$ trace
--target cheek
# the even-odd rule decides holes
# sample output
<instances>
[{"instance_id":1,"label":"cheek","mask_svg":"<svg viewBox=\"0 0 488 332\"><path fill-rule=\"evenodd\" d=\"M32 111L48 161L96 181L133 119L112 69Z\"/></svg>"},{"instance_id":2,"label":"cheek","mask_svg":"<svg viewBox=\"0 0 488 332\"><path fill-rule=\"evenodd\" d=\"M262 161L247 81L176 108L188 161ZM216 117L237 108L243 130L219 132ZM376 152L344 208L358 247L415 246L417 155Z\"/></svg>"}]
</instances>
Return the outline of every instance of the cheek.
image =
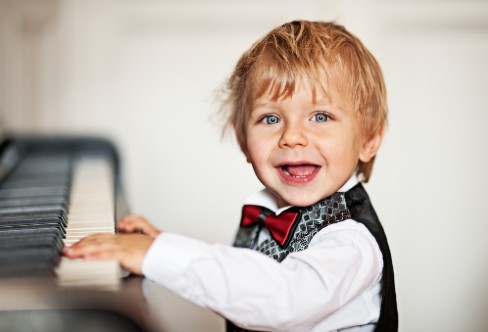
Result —
<instances>
[{"instance_id":1,"label":"cheek","mask_svg":"<svg viewBox=\"0 0 488 332\"><path fill-rule=\"evenodd\" d=\"M357 163L359 156L359 147L360 142L355 136L351 135L335 135L334 138L325 139L321 141L320 149L329 166L333 165L339 167L347 167L347 165Z\"/></svg>"},{"instance_id":2,"label":"cheek","mask_svg":"<svg viewBox=\"0 0 488 332\"><path fill-rule=\"evenodd\" d=\"M264 155L264 145L255 140L254 141L252 137L248 137L247 147L247 151L246 155L247 161L254 164L258 163L262 158L263 153Z\"/></svg>"},{"instance_id":3,"label":"cheek","mask_svg":"<svg viewBox=\"0 0 488 332\"><path fill-rule=\"evenodd\" d=\"M264 163L267 159L268 154L267 154L263 148L264 147L255 146L249 150L248 155L248 161L256 165L260 165Z\"/></svg>"},{"instance_id":4,"label":"cheek","mask_svg":"<svg viewBox=\"0 0 488 332\"><path fill-rule=\"evenodd\" d=\"M268 161L269 154L262 144L254 144L251 140L248 144L248 150L246 156L247 160L251 165L253 169L255 174L262 184L266 185L267 174L269 173Z\"/></svg>"},{"instance_id":5,"label":"cheek","mask_svg":"<svg viewBox=\"0 0 488 332\"><path fill-rule=\"evenodd\" d=\"M268 141L264 139L254 140L251 137L248 142L248 152L246 155L248 162L251 163L254 170L257 176L262 180L262 176L263 176L269 172L271 168L274 149L272 144Z\"/></svg>"}]
</instances>

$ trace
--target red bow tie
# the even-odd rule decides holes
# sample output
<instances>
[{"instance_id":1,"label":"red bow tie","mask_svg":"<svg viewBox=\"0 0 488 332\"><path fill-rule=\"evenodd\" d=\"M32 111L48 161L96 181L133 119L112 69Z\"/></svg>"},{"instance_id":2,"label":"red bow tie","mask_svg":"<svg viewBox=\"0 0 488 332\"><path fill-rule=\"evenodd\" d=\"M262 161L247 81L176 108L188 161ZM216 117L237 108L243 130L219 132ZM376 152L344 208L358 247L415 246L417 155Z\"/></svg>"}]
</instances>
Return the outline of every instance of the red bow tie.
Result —
<instances>
[{"instance_id":1,"label":"red bow tie","mask_svg":"<svg viewBox=\"0 0 488 332\"><path fill-rule=\"evenodd\" d=\"M270 210L261 206L251 205L244 205L242 212L241 227L248 227L257 224L262 224L267 228L273 238L283 247L288 242L289 238L293 233L294 226L300 215L299 212L292 210L288 210L283 212L277 216Z\"/></svg>"}]
</instances>

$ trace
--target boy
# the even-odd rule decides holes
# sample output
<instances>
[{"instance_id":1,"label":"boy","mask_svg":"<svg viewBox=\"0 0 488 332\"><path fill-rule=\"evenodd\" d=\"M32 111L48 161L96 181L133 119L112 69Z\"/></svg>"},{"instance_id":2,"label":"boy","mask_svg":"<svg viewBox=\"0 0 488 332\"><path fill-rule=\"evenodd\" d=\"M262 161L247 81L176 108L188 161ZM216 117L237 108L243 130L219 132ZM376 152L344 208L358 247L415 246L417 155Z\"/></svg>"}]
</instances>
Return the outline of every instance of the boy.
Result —
<instances>
[{"instance_id":1,"label":"boy","mask_svg":"<svg viewBox=\"0 0 488 332\"><path fill-rule=\"evenodd\" d=\"M256 43L241 57L228 83L229 94L225 107L228 113L228 123L234 128L239 145L265 189L250 197L245 203L240 226L233 247L207 244L175 234L161 233L141 217L129 216L119 223L120 230L130 233L140 231L144 234L98 235L88 237L64 251L67 256L93 259L116 258L125 268L154 280L192 301L216 311L228 319L227 330L238 331L243 329L287 331L396 331L398 323L392 262L385 235L367 195L358 178L368 181L376 153L382 140L387 115L386 94L381 71L376 61L357 38L334 23L295 21L278 27Z\"/></svg>"}]
</instances>

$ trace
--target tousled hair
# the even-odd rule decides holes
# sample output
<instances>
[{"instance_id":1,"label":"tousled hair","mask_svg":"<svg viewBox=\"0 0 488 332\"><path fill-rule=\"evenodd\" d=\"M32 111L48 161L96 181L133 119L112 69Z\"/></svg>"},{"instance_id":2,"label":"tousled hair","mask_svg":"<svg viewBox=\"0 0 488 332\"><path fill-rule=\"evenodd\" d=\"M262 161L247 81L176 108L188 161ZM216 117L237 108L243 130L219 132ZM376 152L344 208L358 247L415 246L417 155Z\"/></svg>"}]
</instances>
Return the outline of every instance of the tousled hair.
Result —
<instances>
[{"instance_id":1,"label":"tousled hair","mask_svg":"<svg viewBox=\"0 0 488 332\"><path fill-rule=\"evenodd\" d=\"M353 108L359 118L365 138L369 139L383 130L387 120L386 90L381 69L375 59L359 39L347 31L343 26L330 22L292 21L276 28L255 43L242 55L226 85L226 97L222 108L227 120L225 128L233 127L239 146L243 152L247 153L246 125L255 100L266 93L271 93L271 97L275 100L293 95L297 81L304 79L310 80L315 89L319 88L327 95L327 87L332 83ZM375 157L365 163L359 161L356 172L363 182L367 182L370 177ZM313 91L313 97L318 91Z\"/></svg>"}]
</instances>

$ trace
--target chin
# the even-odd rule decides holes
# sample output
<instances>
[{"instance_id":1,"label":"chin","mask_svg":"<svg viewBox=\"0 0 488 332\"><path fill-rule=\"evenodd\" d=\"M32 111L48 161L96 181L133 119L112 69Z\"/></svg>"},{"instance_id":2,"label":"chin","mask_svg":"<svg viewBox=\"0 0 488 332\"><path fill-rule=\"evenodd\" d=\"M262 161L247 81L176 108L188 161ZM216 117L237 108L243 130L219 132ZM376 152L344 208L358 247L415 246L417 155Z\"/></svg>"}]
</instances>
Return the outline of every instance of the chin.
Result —
<instances>
[{"instance_id":1,"label":"chin","mask_svg":"<svg viewBox=\"0 0 488 332\"><path fill-rule=\"evenodd\" d=\"M314 204L320 200L318 197L317 199L310 197L294 197L287 200L283 200L287 203L284 206L288 205L300 207L304 207L309 206Z\"/></svg>"}]
</instances>

